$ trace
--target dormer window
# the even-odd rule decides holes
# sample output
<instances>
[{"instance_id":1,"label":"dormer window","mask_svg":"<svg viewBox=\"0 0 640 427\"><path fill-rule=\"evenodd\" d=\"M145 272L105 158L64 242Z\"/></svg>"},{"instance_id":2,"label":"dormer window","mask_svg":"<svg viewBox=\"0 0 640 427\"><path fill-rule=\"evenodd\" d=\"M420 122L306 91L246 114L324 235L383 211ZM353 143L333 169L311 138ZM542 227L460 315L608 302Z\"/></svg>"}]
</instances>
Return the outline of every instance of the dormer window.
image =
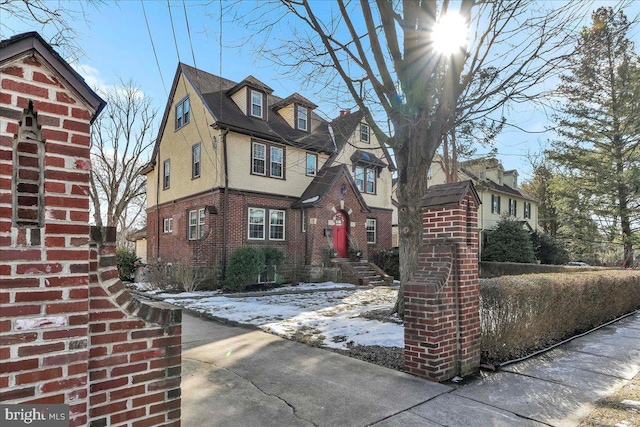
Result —
<instances>
[{"instance_id":1,"label":"dormer window","mask_svg":"<svg viewBox=\"0 0 640 427\"><path fill-rule=\"evenodd\" d=\"M175 129L177 130L182 127L189 123L190 119L190 106L189 97L187 96L177 103L175 109Z\"/></svg>"},{"instance_id":2,"label":"dormer window","mask_svg":"<svg viewBox=\"0 0 640 427\"><path fill-rule=\"evenodd\" d=\"M299 105L296 106L297 119L296 123L297 127L297 129L305 131L308 131L308 117L307 108L303 106Z\"/></svg>"},{"instance_id":3,"label":"dormer window","mask_svg":"<svg viewBox=\"0 0 640 427\"><path fill-rule=\"evenodd\" d=\"M369 143L370 141L370 130L368 125L363 123L361 124L360 125L360 141L362 142Z\"/></svg>"},{"instance_id":4,"label":"dormer window","mask_svg":"<svg viewBox=\"0 0 640 427\"><path fill-rule=\"evenodd\" d=\"M263 118L263 97L262 93L251 89L251 97L250 95L251 103L251 115L255 117Z\"/></svg>"}]
</instances>

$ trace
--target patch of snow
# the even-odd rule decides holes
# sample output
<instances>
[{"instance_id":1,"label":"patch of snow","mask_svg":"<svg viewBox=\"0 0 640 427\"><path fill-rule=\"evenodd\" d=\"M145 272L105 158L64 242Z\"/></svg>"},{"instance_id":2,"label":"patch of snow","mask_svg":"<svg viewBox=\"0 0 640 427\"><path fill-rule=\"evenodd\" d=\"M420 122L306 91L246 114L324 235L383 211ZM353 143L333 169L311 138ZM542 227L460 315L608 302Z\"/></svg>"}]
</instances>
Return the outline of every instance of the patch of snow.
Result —
<instances>
[{"instance_id":1,"label":"patch of snow","mask_svg":"<svg viewBox=\"0 0 640 427\"><path fill-rule=\"evenodd\" d=\"M301 202L301 203L305 204L307 203L311 203L315 202L319 200L319 196L314 196L312 197Z\"/></svg>"}]
</instances>

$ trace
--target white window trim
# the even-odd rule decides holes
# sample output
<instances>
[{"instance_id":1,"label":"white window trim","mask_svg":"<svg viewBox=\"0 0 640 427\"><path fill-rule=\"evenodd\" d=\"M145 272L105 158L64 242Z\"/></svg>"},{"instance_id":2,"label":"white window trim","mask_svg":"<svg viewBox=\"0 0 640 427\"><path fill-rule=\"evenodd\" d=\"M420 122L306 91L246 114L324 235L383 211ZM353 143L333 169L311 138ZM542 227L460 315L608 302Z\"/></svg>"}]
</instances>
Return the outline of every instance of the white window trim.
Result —
<instances>
[{"instance_id":1,"label":"white window trim","mask_svg":"<svg viewBox=\"0 0 640 427\"><path fill-rule=\"evenodd\" d=\"M368 124L362 123L360 125L360 140L361 142L370 143L370 128ZM363 132L363 127L366 128L366 133ZM364 135L366 135L366 138L363 138Z\"/></svg>"},{"instance_id":2,"label":"white window trim","mask_svg":"<svg viewBox=\"0 0 640 427\"><path fill-rule=\"evenodd\" d=\"M360 166L356 166L355 168L354 175L354 180L356 184L356 186L361 193L364 193L365 187L365 183L366 177L365 168ZM362 177L361 181L362 183L361 186L358 182L358 170L362 171Z\"/></svg>"},{"instance_id":3,"label":"white window trim","mask_svg":"<svg viewBox=\"0 0 640 427\"><path fill-rule=\"evenodd\" d=\"M377 220L373 218L367 218L365 222L365 229L367 241L368 244L376 244L377 242ZM369 233L373 231L373 237L374 237L373 241L369 241ZM368 224L372 223L373 224L373 228L374 229L370 230Z\"/></svg>"},{"instance_id":4,"label":"white window trim","mask_svg":"<svg viewBox=\"0 0 640 427\"><path fill-rule=\"evenodd\" d=\"M201 169L202 168L201 157L202 146L200 142L198 142L192 146L192 179L198 178L200 177L202 172ZM198 156L196 160L195 154L194 156L196 147L198 148ZM195 172L196 164L198 164L198 172L196 175Z\"/></svg>"},{"instance_id":5,"label":"white window trim","mask_svg":"<svg viewBox=\"0 0 640 427\"><path fill-rule=\"evenodd\" d=\"M248 207L247 226L247 240L257 240L264 241L266 237L266 232L265 228L266 226L266 222L265 218L267 213L266 209L262 208L254 208ZM251 211L263 211L262 232L262 238L255 237L251 237Z\"/></svg>"},{"instance_id":6,"label":"white window trim","mask_svg":"<svg viewBox=\"0 0 640 427\"><path fill-rule=\"evenodd\" d=\"M268 209L269 219L269 240L276 241L285 241L286 239L286 213L284 210L276 209L270 209L269 211ZM282 238L272 238L271 235L271 228L273 224L272 225L271 218L271 214L275 212L281 212L282 214L282 224L274 224L278 227L282 227Z\"/></svg>"},{"instance_id":7,"label":"white window trim","mask_svg":"<svg viewBox=\"0 0 640 427\"><path fill-rule=\"evenodd\" d=\"M376 194L376 189L377 185L376 180L376 171L373 169L369 168L365 168L365 179L364 183L365 189L365 193L370 194ZM373 188L372 191L367 191L367 185L369 182L372 183ZM372 173L373 177L374 178L370 181L368 178L369 173Z\"/></svg>"},{"instance_id":8,"label":"white window trim","mask_svg":"<svg viewBox=\"0 0 640 427\"><path fill-rule=\"evenodd\" d=\"M252 143L251 152L251 166L252 174L264 176L266 176L267 172L267 161L266 157L267 151L266 152L267 145L262 143L256 142L255 141ZM255 171L255 167L254 160L257 160L255 159L262 160L264 163L264 170L262 173L258 172ZM263 153L264 157L262 159L258 159L255 155L255 149L254 151L255 146L262 146L263 148Z\"/></svg>"},{"instance_id":9,"label":"white window trim","mask_svg":"<svg viewBox=\"0 0 640 427\"><path fill-rule=\"evenodd\" d=\"M163 162L163 179L162 183L163 187L163 191L170 188L170 159L165 159Z\"/></svg>"},{"instance_id":10,"label":"white window trim","mask_svg":"<svg viewBox=\"0 0 640 427\"><path fill-rule=\"evenodd\" d=\"M264 118L263 94L261 92L254 90L250 90L250 114L251 116L260 118ZM253 113L253 109L254 105L260 107L260 115L257 115ZM259 104L254 103L254 97L253 99L254 94L258 96L260 100Z\"/></svg>"},{"instance_id":11,"label":"white window trim","mask_svg":"<svg viewBox=\"0 0 640 427\"><path fill-rule=\"evenodd\" d=\"M172 233L173 231L173 218L171 217L167 218L164 218L163 223L163 232L166 233Z\"/></svg>"},{"instance_id":12,"label":"white window trim","mask_svg":"<svg viewBox=\"0 0 640 427\"><path fill-rule=\"evenodd\" d=\"M308 129L308 111L306 107L299 105L296 106L297 116L297 121L296 125L297 129L305 131L309 130ZM300 120L304 120L304 126L304 127L300 126ZM301 119L300 115L302 111L303 115L304 113L304 119Z\"/></svg>"},{"instance_id":13,"label":"white window trim","mask_svg":"<svg viewBox=\"0 0 640 427\"><path fill-rule=\"evenodd\" d=\"M205 213L204 215L205 208L201 208L188 211L188 231L187 229L188 236L188 240L193 241L202 239L204 237L205 217ZM193 238L191 231L193 227L195 230L195 235ZM195 214L195 221L196 222L192 223L192 214Z\"/></svg>"},{"instance_id":14,"label":"white window trim","mask_svg":"<svg viewBox=\"0 0 640 427\"><path fill-rule=\"evenodd\" d=\"M315 176L317 175L317 171L318 157L316 154L312 153L306 153L305 171L305 175L310 176ZM309 173L308 165L308 161L311 156L314 160L314 169L313 173Z\"/></svg>"},{"instance_id":15,"label":"white window trim","mask_svg":"<svg viewBox=\"0 0 640 427\"><path fill-rule=\"evenodd\" d=\"M356 166L354 170L354 180L359 191L364 194L371 194L375 195L376 193L377 182L376 181L376 173L375 169L363 167L364 166ZM362 173L362 186L359 185L357 177L359 169ZM367 183L370 182L373 184L373 191L367 191ZM370 171L373 175L373 180L369 181L366 177Z\"/></svg>"},{"instance_id":16,"label":"white window trim","mask_svg":"<svg viewBox=\"0 0 640 427\"><path fill-rule=\"evenodd\" d=\"M307 221L308 213L306 209L302 209L301 212L301 231L302 233L306 233L307 229Z\"/></svg>"},{"instance_id":17,"label":"white window trim","mask_svg":"<svg viewBox=\"0 0 640 427\"><path fill-rule=\"evenodd\" d=\"M269 146L270 152L269 176L271 177L280 179L284 178L284 154L285 156L284 148L275 146ZM277 162L273 160L273 154L274 150L280 150L281 154L281 161ZM280 164L280 175L275 175L273 172L273 164Z\"/></svg>"}]
</instances>

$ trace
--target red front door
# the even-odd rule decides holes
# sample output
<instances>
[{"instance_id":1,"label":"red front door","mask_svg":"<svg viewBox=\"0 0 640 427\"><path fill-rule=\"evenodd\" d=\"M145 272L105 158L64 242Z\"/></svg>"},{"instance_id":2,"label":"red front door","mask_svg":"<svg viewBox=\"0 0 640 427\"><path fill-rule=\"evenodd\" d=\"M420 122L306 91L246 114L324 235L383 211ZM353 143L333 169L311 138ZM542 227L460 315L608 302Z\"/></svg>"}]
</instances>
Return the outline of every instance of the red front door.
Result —
<instances>
[{"instance_id":1,"label":"red front door","mask_svg":"<svg viewBox=\"0 0 640 427\"><path fill-rule=\"evenodd\" d=\"M339 210L334 216L333 237L333 244L334 248L337 252L337 257L342 258L346 258L348 245L347 244L347 214Z\"/></svg>"}]
</instances>

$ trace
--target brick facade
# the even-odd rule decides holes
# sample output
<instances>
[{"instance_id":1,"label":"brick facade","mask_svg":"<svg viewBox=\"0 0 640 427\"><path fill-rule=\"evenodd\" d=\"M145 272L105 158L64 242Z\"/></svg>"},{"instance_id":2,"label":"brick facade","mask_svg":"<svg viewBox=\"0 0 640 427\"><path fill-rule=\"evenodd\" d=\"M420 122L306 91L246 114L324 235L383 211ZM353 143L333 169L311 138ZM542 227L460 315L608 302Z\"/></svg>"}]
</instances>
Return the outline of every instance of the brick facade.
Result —
<instances>
[{"instance_id":1,"label":"brick facade","mask_svg":"<svg viewBox=\"0 0 640 427\"><path fill-rule=\"evenodd\" d=\"M478 259L478 228L477 217L478 201L475 191L469 190L459 202L424 208L422 215L423 223L423 243L418 254L418 269L404 288L405 308L405 364L411 373L433 381L444 381L458 375L468 375L478 369L480 360L480 337Z\"/></svg>"},{"instance_id":2,"label":"brick facade","mask_svg":"<svg viewBox=\"0 0 640 427\"><path fill-rule=\"evenodd\" d=\"M89 220L90 124L105 104L60 57L35 33L28 33L0 42L0 88L0 260L0 403L69 404L71 426L128 425L135 419L142 425L179 425L180 337L179 313L136 303L122 288L117 276L113 246L91 245ZM157 377L139 377L146 371ZM101 378L114 381L102 385ZM149 352L143 353L142 343Z\"/></svg>"},{"instance_id":3,"label":"brick facade","mask_svg":"<svg viewBox=\"0 0 640 427\"><path fill-rule=\"evenodd\" d=\"M148 261L152 263L158 260L165 263L188 262L192 265L222 268L236 250L244 246L263 247L268 246L280 249L285 255L285 266L288 279L296 279L304 265L321 265L325 260L324 255L328 246L324 231L330 224L337 209L347 213L351 233L357 240L365 258L370 250L391 248L391 211L376 209L366 213L344 176L328 193L322 206L307 209L307 231L302 232L302 210L290 207L297 199L261 193L229 191L227 202L225 198L224 189L220 189L147 209L147 235ZM255 240L248 239L248 211L249 207L257 208L285 210L285 241ZM188 240L189 211L206 207L205 231L202 239ZM377 239L375 244L367 244L365 222L367 218L377 219ZM172 218L174 228L171 233L163 233L163 223L165 218ZM350 190L343 195L340 190L343 184ZM225 208L228 202L228 218L225 225Z\"/></svg>"}]
</instances>

